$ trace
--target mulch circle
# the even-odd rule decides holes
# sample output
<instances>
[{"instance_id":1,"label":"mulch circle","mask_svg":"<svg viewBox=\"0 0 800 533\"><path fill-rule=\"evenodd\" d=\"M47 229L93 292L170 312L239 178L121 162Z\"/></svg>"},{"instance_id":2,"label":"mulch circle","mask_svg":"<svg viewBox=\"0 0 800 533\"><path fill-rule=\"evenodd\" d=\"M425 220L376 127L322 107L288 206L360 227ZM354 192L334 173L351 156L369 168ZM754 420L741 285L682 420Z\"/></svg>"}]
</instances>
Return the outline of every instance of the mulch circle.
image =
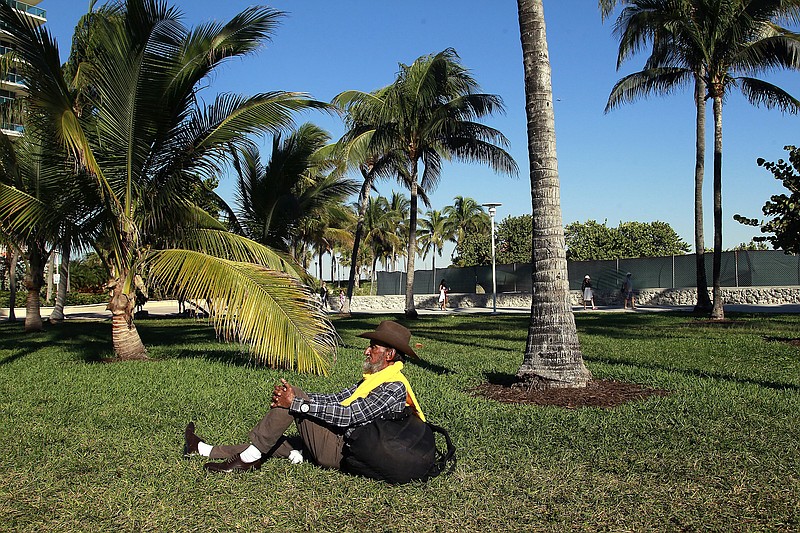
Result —
<instances>
[{"instance_id":1,"label":"mulch circle","mask_svg":"<svg viewBox=\"0 0 800 533\"><path fill-rule=\"evenodd\" d=\"M556 406L570 409L588 407L612 408L633 401L642 400L652 396L667 396L671 392L663 389L651 389L638 384L607 380L593 380L584 388L556 388L540 390L532 390L511 384L505 384L485 383L471 389L473 396L481 396L504 403L529 404L544 406Z\"/></svg>"},{"instance_id":2,"label":"mulch circle","mask_svg":"<svg viewBox=\"0 0 800 533\"><path fill-rule=\"evenodd\" d=\"M791 338L775 337L767 336L762 338L769 342L780 342L788 344L796 347L800 347L800 338Z\"/></svg>"}]
</instances>

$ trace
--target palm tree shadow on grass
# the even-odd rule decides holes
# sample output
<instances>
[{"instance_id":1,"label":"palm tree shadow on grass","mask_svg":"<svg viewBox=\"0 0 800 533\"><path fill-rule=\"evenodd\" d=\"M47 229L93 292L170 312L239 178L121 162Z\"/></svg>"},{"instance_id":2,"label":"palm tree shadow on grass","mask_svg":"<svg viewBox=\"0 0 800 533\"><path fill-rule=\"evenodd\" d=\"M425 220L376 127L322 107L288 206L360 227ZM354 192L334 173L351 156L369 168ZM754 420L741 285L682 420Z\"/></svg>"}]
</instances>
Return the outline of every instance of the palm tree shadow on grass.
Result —
<instances>
[{"instance_id":1,"label":"palm tree shadow on grass","mask_svg":"<svg viewBox=\"0 0 800 533\"><path fill-rule=\"evenodd\" d=\"M628 367L639 368L649 370L662 371L681 374L682 375L735 383L745 385L753 385L769 389L778 390L800 390L800 386L794 384L737 377L733 375L717 372L695 369L677 368L659 364L643 363L633 363L629 360L620 358L592 356L586 360L611 365L622 365Z\"/></svg>"},{"instance_id":2,"label":"palm tree shadow on grass","mask_svg":"<svg viewBox=\"0 0 800 533\"><path fill-rule=\"evenodd\" d=\"M15 351L10 355L0 360L0 366L10 364L22 358L35 352L35 349L20 349Z\"/></svg>"},{"instance_id":3,"label":"palm tree shadow on grass","mask_svg":"<svg viewBox=\"0 0 800 533\"><path fill-rule=\"evenodd\" d=\"M211 324L203 321L190 321L186 319L179 319L167 320L160 318L151 319L147 318L137 322L142 341L150 348L151 355L157 360L198 358L213 362L222 362L238 366L259 366L260 364L251 356L249 352L236 342L227 342L217 336L216 332Z\"/></svg>"},{"instance_id":4,"label":"palm tree shadow on grass","mask_svg":"<svg viewBox=\"0 0 800 533\"><path fill-rule=\"evenodd\" d=\"M55 325L47 323L46 330L35 334L25 333L20 324L20 329L15 328L11 325L0 329L3 341L9 344L20 348L11 355L1 360L0 365L5 365L37 352L39 348L57 345L66 353L73 354L76 359L81 359L87 362L98 362L112 353L111 341L105 330L106 325L91 321L77 321L64 324Z\"/></svg>"}]
</instances>

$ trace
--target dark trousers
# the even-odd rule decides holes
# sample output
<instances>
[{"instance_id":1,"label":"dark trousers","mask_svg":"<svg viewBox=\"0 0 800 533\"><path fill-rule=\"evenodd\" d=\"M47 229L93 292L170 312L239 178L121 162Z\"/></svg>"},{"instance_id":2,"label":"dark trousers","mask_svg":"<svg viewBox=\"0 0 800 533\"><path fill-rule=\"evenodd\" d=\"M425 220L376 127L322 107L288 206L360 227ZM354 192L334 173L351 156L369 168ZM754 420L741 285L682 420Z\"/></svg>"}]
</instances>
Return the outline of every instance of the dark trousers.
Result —
<instances>
[{"instance_id":1,"label":"dark trousers","mask_svg":"<svg viewBox=\"0 0 800 533\"><path fill-rule=\"evenodd\" d=\"M253 429L249 433L250 443L214 446L209 457L213 459L225 459L244 451L251 443L267 457L287 458L293 449L304 449L304 459L311 459L322 467L339 469L342 458L343 434L333 431L328 427L311 419L293 416L286 408L271 408ZM300 436L299 440L285 437L283 433L295 422ZM292 386L296 396L308 400L309 396L299 388Z\"/></svg>"}]
</instances>

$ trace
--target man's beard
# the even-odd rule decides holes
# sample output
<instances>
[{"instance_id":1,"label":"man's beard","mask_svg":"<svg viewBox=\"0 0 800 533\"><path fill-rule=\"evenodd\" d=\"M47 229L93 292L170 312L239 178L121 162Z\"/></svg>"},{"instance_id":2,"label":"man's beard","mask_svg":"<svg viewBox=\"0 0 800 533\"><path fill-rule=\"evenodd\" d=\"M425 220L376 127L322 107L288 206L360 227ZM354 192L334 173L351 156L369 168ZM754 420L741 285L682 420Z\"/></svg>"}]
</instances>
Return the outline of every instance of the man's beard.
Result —
<instances>
[{"instance_id":1,"label":"man's beard","mask_svg":"<svg viewBox=\"0 0 800 533\"><path fill-rule=\"evenodd\" d=\"M366 358L362 365L363 372L367 374L373 374L381 370L381 362L372 363Z\"/></svg>"}]
</instances>

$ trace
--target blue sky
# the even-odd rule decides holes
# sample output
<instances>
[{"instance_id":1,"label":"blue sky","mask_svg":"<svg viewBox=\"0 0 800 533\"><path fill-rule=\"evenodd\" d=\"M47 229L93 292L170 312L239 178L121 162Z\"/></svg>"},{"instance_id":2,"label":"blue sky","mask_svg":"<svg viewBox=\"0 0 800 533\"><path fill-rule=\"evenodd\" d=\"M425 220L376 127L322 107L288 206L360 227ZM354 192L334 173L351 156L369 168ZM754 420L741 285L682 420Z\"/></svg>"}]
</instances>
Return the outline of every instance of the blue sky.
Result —
<instances>
[{"instance_id":1,"label":"blue sky","mask_svg":"<svg viewBox=\"0 0 800 533\"><path fill-rule=\"evenodd\" d=\"M502 96L507 112L484 121L503 132L510 141L510 152L521 168L518 179L497 175L479 165L447 165L432 199L432 208L440 210L458 194L483 202L499 202L498 219L531 212L521 47L514 0L406 0L402 2L382 0L276 0L265 4L288 13L273 38L258 54L227 64L201 94L210 101L217 91L247 94L272 90L302 91L326 102L341 91L352 89L370 91L393 82L399 63L411 63L418 57L453 47L485 91ZM563 223L593 219L614 226L623 221L666 221L693 247L694 112L690 88L666 97L640 101L603 114L606 101L613 84L622 76L640 69L645 58L637 57L616 70L616 43L612 34L613 21L601 22L595 1L544 0L552 70ZM732 247L759 234L758 229L742 226L731 218L736 213L756 218L769 196L783 191L779 182L754 162L759 156L771 161L785 156L784 145L797 143L798 116L752 107L738 94L729 95L723 116L723 179L724 247ZM73 27L88 6L87 0L44 0L38 5L47 10L48 26L67 57ZM252 3L248 1L179 0L171 3L184 13L187 26L210 21L225 21ZM705 192L705 246L712 244L711 152L713 127L709 116ZM336 138L343 132L339 118L315 114L299 118L320 124ZM779 73L764 77L799 97L798 74ZM231 200L233 179L223 179L219 193ZM380 193L388 197L396 184L387 181L378 185ZM437 268L446 262L437 258Z\"/></svg>"}]
</instances>

